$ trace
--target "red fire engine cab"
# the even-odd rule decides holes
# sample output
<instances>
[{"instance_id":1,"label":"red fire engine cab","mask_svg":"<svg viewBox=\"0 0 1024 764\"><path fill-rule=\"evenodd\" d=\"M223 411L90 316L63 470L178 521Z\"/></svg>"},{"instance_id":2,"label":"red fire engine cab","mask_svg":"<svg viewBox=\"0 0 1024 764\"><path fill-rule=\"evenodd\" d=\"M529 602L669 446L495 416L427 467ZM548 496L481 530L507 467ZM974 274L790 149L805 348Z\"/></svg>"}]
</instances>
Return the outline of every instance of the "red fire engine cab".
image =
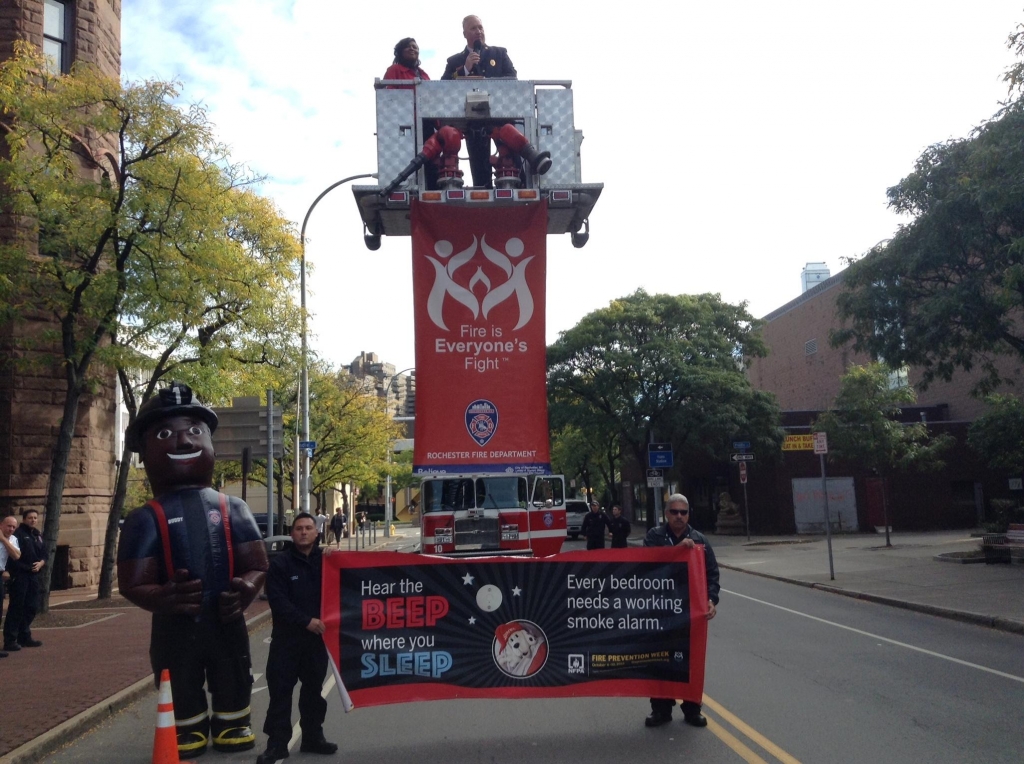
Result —
<instances>
[{"instance_id":1,"label":"red fire engine cab","mask_svg":"<svg viewBox=\"0 0 1024 764\"><path fill-rule=\"evenodd\" d=\"M426 476L422 479L420 495L421 553L451 556L521 555L548 556L559 552L566 535L564 478L559 475L523 475L499 473L495 474L442 474Z\"/></svg>"}]
</instances>

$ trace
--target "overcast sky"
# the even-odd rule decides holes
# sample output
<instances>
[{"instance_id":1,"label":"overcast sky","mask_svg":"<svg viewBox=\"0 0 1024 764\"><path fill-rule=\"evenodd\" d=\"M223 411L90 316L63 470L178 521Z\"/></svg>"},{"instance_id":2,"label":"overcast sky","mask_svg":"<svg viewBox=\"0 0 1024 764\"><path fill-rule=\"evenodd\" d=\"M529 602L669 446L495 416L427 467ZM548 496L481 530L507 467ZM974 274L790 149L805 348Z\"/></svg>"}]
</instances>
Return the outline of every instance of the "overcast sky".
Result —
<instances>
[{"instance_id":1,"label":"overcast sky","mask_svg":"<svg viewBox=\"0 0 1024 764\"><path fill-rule=\"evenodd\" d=\"M995 112L1007 92L1000 76L1013 60L1004 42L1024 15L1019 1L872 0L846 3L746 0L710 3L531 3L501 4L356 3L337 0L123 0L123 78L177 79L183 84L183 100L203 103L234 158L269 178L262 189L298 227L310 204L326 186L349 175L376 171L374 79L383 75L398 39L412 35L420 44L423 69L440 79L446 58L462 49L461 17L472 12L482 16L489 44L506 47L522 79L572 79L576 128L583 130L583 181L606 184L591 218L591 241L580 251L566 237L549 237L547 337L549 344L586 314L642 287L651 293L715 293L762 316L798 295L800 270L809 261L825 261L835 274L843 257L859 255L893 233L901 220L887 210L885 191L912 170L915 159L927 145L963 135ZM410 239L386 239L378 252L366 251L352 192L343 186L320 202L307 228L312 346L334 365L347 364L362 350L375 352L399 369L414 366Z\"/></svg>"}]
</instances>

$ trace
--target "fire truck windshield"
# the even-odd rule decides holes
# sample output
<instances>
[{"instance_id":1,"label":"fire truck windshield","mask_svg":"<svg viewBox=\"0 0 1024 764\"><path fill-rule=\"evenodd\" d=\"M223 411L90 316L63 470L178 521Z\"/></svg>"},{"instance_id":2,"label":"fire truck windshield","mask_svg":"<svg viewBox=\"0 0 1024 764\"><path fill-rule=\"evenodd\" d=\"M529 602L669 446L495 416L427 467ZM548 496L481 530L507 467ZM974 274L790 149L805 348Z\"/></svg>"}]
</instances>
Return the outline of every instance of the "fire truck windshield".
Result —
<instances>
[{"instance_id":1,"label":"fire truck windshield","mask_svg":"<svg viewBox=\"0 0 1024 764\"><path fill-rule=\"evenodd\" d=\"M456 511L472 509L493 509L526 508L528 500L528 488L526 478L519 476L489 476L473 478L449 478L425 479L421 486L422 508L424 513L444 511Z\"/></svg>"}]
</instances>

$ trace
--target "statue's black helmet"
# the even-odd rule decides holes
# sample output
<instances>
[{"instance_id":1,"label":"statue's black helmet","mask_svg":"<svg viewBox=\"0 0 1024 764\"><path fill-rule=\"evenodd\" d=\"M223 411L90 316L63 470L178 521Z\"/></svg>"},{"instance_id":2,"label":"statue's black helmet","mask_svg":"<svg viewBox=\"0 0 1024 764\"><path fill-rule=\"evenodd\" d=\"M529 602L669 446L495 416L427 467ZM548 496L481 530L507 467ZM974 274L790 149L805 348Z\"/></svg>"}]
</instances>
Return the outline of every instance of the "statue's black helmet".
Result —
<instances>
[{"instance_id":1,"label":"statue's black helmet","mask_svg":"<svg viewBox=\"0 0 1024 764\"><path fill-rule=\"evenodd\" d=\"M126 441L130 450L137 453L141 452L145 433L152 425L165 419L177 416L195 416L202 420L209 426L211 433L217 429L218 418L215 412L195 398L191 389L185 384L174 381L167 387L162 389L142 404L136 418L126 431Z\"/></svg>"}]
</instances>

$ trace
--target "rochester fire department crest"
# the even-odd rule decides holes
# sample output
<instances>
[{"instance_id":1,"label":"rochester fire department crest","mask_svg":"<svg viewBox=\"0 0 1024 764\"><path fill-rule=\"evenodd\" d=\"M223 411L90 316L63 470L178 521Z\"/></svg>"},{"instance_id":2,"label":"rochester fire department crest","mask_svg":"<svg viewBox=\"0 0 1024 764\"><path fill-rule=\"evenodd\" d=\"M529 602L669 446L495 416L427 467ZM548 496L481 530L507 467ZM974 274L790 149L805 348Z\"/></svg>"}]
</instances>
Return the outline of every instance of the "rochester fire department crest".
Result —
<instances>
[{"instance_id":1,"label":"rochester fire department crest","mask_svg":"<svg viewBox=\"0 0 1024 764\"><path fill-rule=\"evenodd\" d=\"M495 434L498 424L498 411L494 404L489 401L481 399L473 402L468 406L465 415L466 425L468 433L479 446L485 446Z\"/></svg>"}]
</instances>

